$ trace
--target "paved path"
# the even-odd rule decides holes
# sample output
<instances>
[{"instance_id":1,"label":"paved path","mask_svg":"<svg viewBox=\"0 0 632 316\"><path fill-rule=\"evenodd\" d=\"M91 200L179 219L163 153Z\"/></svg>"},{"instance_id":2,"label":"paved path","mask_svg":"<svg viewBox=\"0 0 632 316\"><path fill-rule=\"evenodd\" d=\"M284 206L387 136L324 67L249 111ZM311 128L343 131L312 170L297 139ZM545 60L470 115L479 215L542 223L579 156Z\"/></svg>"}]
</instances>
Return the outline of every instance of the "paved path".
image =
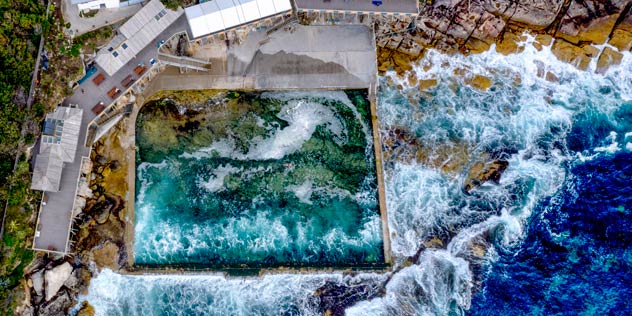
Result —
<instances>
[{"instance_id":1,"label":"paved path","mask_svg":"<svg viewBox=\"0 0 632 316\"><path fill-rule=\"evenodd\" d=\"M81 168L82 157L88 157L90 149L85 147L81 140L85 138L86 132L86 128L81 128L79 136L79 144L73 163L65 163L62 174L59 192L43 192L48 200L45 206L43 204L40 208L37 231L39 231L39 237L36 232L34 240L33 248L39 250L56 251L66 253L70 251L67 244L72 221L72 217L73 205L75 200L76 190ZM87 126L90 122L85 110L82 119L82 126Z\"/></svg>"},{"instance_id":2,"label":"paved path","mask_svg":"<svg viewBox=\"0 0 632 316\"><path fill-rule=\"evenodd\" d=\"M157 49L155 43L151 43L141 51L138 55L111 77L107 76L104 71L96 66L98 70L93 76L99 73L106 75L106 80L97 87L92 81L92 77L81 84L75 91L73 95L64 100L64 105L77 104L84 110L80 132L77 153L73 162L65 164L62 173L60 192L44 192L48 200L45 206L41 207L38 218L38 227L39 235L34 238L33 249L48 251L52 250L67 253L71 251L68 243L72 221L72 214L73 204L76 196L78 180L80 175L82 158L89 157L91 148L85 146L85 142L88 125L96 116L91 110L94 105L101 101L108 105L114 101L107 96L107 92L114 86L124 89L120 83L123 78L132 73L134 68L141 62L150 67L149 60L157 57ZM157 37L156 41L167 38L173 34L186 30L186 19L183 15Z\"/></svg>"},{"instance_id":3,"label":"paved path","mask_svg":"<svg viewBox=\"0 0 632 316\"><path fill-rule=\"evenodd\" d=\"M198 72L192 71L184 75L174 70L167 70L156 77L145 92L147 96L155 91L162 90L211 89L338 89L365 88L372 82L376 72L375 49L370 28L362 25L352 26L297 26L290 31L280 30L268 37L265 36L265 30L251 33L245 42L238 46L231 46L223 57L210 59L212 66L209 72Z\"/></svg>"},{"instance_id":4,"label":"paved path","mask_svg":"<svg viewBox=\"0 0 632 316\"><path fill-rule=\"evenodd\" d=\"M79 6L71 4L71 0L62 0L62 8L65 21L70 22L71 26L69 29L65 29L65 31L68 35L77 36L107 25L113 24L132 16L142 8L141 4L137 4L125 7L109 9L100 9L94 17L80 17L78 7Z\"/></svg>"},{"instance_id":5,"label":"paved path","mask_svg":"<svg viewBox=\"0 0 632 316\"><path fill-rule=\"evenodd\" d=\"M295 0L296 5L299 10L323 10L338 11L361 12L374 12L397 13L403 13L418 14L418 0L381 0L382 5L377 6L372 3L372 0L330 0L326 1L322 0Z\"/></svg>"}]
</instances>

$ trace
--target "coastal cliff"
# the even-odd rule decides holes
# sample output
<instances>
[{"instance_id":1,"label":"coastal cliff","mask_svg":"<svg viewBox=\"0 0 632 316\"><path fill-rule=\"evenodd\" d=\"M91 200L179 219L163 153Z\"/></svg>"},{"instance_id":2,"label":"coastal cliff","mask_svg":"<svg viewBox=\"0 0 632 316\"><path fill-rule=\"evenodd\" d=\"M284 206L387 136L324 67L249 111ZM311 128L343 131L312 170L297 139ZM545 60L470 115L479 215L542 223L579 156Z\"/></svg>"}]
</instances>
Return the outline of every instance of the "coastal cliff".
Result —
<instances>
[{"instance_id":1,"label":"coastal cliff","mask_svg":"<svg viewBox=\"0 0 632 316\"><path fill-rule=\"evenodd\" d=\"M414 18L381 17L376 19L376 32L378 67L382 73L392 69L403 76L412 71L414 63L421 59L428 49L437 49L448 53L461 54L479 53L488 50L494 45L497 52L507 54L520 52L523 48L518 43L525 39L522 33L526 31L537 38L533 45L549 46L559 59L572 64L579 69L586 70L591 59L597 59L597 71L601 72L621 60L621 52L630 50L632 46L632 1L531 0L518 3L507 1L434 1L421 4L420 15ZM124 150L128 148L115 141L120 130L115 130L94 147L92 190L94 198L88 201L83 213L84 219L76 238L77 256L69 258L38 257L27 270L24 285L26 296L25 304L17 312L22 315L66 315L73 304L77 293L85 290L93 272L106 267L116 270L123 268L127 262L125 245L122 237L125 226L124 204L127 190L123 174L126 170ZM405 150L412 153L409 158L441 167L445 173L467 173L469 177L464 190L469 191L485 181L498 181L507 166L502 154L492 153L483 156L472 166L467 166L470 148L458 146L435 149L435 155L429 155L425 148L403 129L391 130L384 144L386 155ZM340 315L350 303L340 303L335 298L347 298L349 290L326 284L316 295L324 315ZM426 248L443 248L449 236L440 236L425 243L420 251ZM477 77L470 80L471 84L481 90L489 89L489 78ZM362 295L352 302L374 296L382 290L376 289L366 290L362 287ZM422 90L437 83L431 79L423 82L415 82ZM79 315L89 315L95 311L86 304ZM480 257L484 255L484 246L474 245ZM594 46L606 43L616 48L598 49ZM544 73L547 79L555 80L555 74ZM458 158L447 164L444 163L449 156ZM415 76L409 76L410 80L417 80Z\"/></svg>"}]
</instances>

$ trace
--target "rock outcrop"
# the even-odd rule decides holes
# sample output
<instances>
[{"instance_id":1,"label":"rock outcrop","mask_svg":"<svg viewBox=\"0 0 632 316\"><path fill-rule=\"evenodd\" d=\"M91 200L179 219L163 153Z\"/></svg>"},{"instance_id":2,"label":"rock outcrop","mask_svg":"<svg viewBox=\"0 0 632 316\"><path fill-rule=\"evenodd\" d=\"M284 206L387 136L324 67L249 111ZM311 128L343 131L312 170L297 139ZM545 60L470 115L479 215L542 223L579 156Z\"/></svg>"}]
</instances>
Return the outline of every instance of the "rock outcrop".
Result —
<instances>
[{"instance_id":1,"label":"rock outcrop","mask_svg":"<svg viewBox=\"0 0 632 316\"><path fill-rule=\"evenodd\" d=\"M92 251L93 255L93 259L97 266L102 267L106 267L115 270L119 268L118 262L119 256L119 247L115 244L111 242L107 241L103 246L99 248Z\"/></svg>"},{"instance_id":2,"label":"rock outcrop","mask_svg":"<svg viewBox=\"0 0 632 316\"><path fill-rule=\"evenodd\" d=\"M523 50L522 46L517 44L525 39L521 34L526 30L538 36L548 36L549 40L541 41L535 45L541 46L550 44L550 38L555 38L554 51L561 60L571 63L580 69L586 69L591 57L590 44L602 44L607 42L623 52L632 49L632 2L625 0L611 0L607 1L591 0L535 0L517 1L495 0L490 1L474 0L469 1L447 0L421 1L419 16L415 18L407 17L378 17L376 23L376 41L378 48L378 68L381 72L392 69L401 75L412 68L410 63L420 59L426 49L433 48L450 53L478 53L489 49L492 44L496 44L496 50L503 54L517 53ZM610 54L603 58L604 63L609 60Z\"/></svg>"},{"instance_id":3,"label":"rock outcrop","mask_svg":"<svg viewBox=\"0 0 632 316\"><path fill-rule=\"evenodd\" d=\"M335 316L343 316L346 308L351 306L360 301L370 300L371 299L379 296L383 296L385 292L383 285L379 283L369 284L359 284L355 285L347 284L342 284L335 282L327 282L314 292L315 303L322 315Z\"/></svg>"},{"instance_id":4,"label":"rock outcrop","mask_svg":"<svg viewBox=\"0 0 632 316\"><path fill-rule=\"evenodd\" d=\"M69 308L73 303L73 300L66 291L61 292L56 299L40 306L38 315L57 316L64 316L69 314L67 312Z\"/></svg>"},{"instance_id":5,"label":"rock outcrop","mask_svg":"<svg viewBox=\"0 0 632 316\"><path fill-rule=\"evenodd\" d=\"M473 165L468 172L468 176L464 184L464 190L468 192L488 181L498 182L500 179L503 172L505 171L509 164L509 162L505 160L495 160L488 162L479 162Z\"/></svg>"},{"instance_id":6,"label":"rock outcrop","mask_svg":"<svg viewBox=\"0 0 632 316\"><path fill-rule=\"evenodd\" d=\"M95 311L93 306L92 306L87 302L84 301L81 308L77 314L77 316L93 316L95 315Z\"/></svg>"},{"instance_id":7,"label":"rock outcrop","mask_svg":"<svg viewBox=\"0 0 632 316\"><path fill-rule=\"evenodd\" d=\"M46 282L45 293L46 301L50 301L56 294L70 276L74 268L67 262L66 262L50 270L47 270L45 274L45 284Z\"/></svg>"},{"instance_id":8,"label":"rock outcrop","mask_svg":"<svg viewBox=\"0 0 632 316\"><path fill-rule=\"evenodd\" d=\"M606 47L602 52L597 62L597 68L596 70L598 73L605 74L608 68L611 66L620 64L623 57L621 53L616 51L609 47Z\"/></svg>"},{"instance_id":9,"label":"rock outcrop","mask_svg":"<svg viewBox=\"0 0 632 316\"><path fill-rule=\"evenodd\" d=\"M30 279L32 282L32 286L37 296L42 296L44 293L44 271L37 271L31 275Z\"/></svg>"}]
</instances>

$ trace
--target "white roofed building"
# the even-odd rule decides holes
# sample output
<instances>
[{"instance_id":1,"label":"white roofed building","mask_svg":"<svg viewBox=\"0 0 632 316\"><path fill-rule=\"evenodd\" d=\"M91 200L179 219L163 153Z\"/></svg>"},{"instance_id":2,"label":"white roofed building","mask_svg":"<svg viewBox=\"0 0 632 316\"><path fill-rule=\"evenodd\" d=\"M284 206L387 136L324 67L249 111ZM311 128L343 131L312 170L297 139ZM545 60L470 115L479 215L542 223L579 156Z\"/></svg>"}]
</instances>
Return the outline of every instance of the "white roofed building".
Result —
<instances>
[{"instance_id":1,"label":"white roofed building","mask_svg":"<svg viewBox=\"0 0 632 316\"><path fill-rule=\"evenodd\" d=\"M197 5L185 8L185 12L193 37L197 38L215 33L220 32L246 24L270 17L285 13L292 10L292 5L290 0L212 0Z\"/></svg>"},{"instance_id":2,"label":"white roofed building","mask_svg":"<svg viewBox=\"0 0 632 316\"><path fill-rule=\"evenodd\" d=\"M120 7L120 0L71 0L71 4L76 4L79 11L92 10L96 10L106 8L108 9Z\"/></svg>"}]
</instances>

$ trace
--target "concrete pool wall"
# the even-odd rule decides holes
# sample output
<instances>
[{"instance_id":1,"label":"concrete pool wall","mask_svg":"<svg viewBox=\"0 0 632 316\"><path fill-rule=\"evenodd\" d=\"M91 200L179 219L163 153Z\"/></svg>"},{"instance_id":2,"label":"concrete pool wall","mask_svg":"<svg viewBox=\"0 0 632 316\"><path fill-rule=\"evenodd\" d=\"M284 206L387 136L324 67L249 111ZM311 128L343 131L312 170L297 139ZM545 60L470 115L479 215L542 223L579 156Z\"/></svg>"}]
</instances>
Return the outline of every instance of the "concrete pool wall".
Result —
<instances>
[{"instance_id":1,"label":"concrete pool wall","mask_svg":"<svg viewBox=\"0 0 632 316\"><path fill-rule=\"evenodd\" d=\"M135 140L135 125L137 116L144 102L157 92L163 90L199 90L206 89L266 91L316 90L368 89L374 145L378 192L378 202L382 225L384 265L368 267L309 267L257 269L245 274L301 272L346 271L357 269L383 270L391 264L390 236L386 210L382 157L376 109L377 72L375 42L372 29L365 26L355 26L351 28L347 26L301 26L304 30L298 33L281 34L267 39L264 45L270 45L275 48L261 48L261 40L256 33L249 35L250 42L226 51L222 67L215 61L214 66L221 69L214 73L179 73L177 69L168 67L143 88L143 94L136 99L127 128L131 136ZM128 186L130 195L127 200L127 221L133 225L126 225L125 234L129 273L181 273L186 270L196 274L196 269L184 269L180 267L165 267L159 268L134 266L134 201L136 176L135 153L131 151L128 155ZM324 48L318 44L335 42L327 36L345 30L342 34L354 32L356 40L349 45L337 48L335 44ZM285 64L287 55L297 61L292 68L275 68L275 64ZM311 45L301 45L304 34L310 34ZM239 76L235 73L229 73L226 69L240 69L245 75ZM267 67L252 67L263 63ZM246 57L245 51L254 51ZM274 80L269 80L270 76L279 77ZM198 271L215 271L208 269L202 269ZM299 45L301 49L290 49ZM250 56L250 62L243 62ZM298 75L304 72L310 76ZM304 80L294 80L300 76Z\"/></svg>"}]
</instances>

